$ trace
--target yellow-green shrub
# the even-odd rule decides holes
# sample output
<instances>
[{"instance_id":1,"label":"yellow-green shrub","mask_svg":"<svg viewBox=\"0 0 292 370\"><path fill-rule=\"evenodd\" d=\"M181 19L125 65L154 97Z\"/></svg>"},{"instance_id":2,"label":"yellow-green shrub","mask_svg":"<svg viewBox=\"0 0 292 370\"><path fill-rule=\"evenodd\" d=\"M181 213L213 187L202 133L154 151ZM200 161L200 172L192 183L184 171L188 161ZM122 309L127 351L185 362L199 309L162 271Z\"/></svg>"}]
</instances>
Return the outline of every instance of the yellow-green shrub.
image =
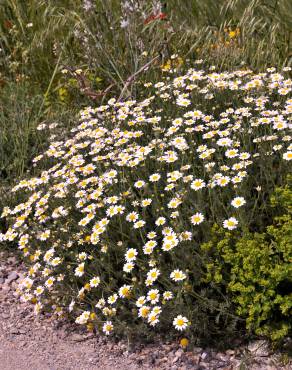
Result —
<instances>
[{"instance_id":1,"label":"yellow-green shrub","mask_svg":"<svg viewBox=\"0 0 292 370\"><path fill-rule=\"evenodd\" d=\"M246 325L249 330L255 331L256 334L269 336L273 340L279 340L291 333L292 325L291 319L292 311L292 224L291 216L292 191L291 184L277 189L271 199L272 206L277 207L277 211L282 210L287 212L279 216L275 217L272 225L268 226L265 233L248 233L242 236L228 233L218 227L213 227L213 240L203 245L203 249L209 252L214 251L217 256L212 263L208 263L207 281L215 281L224 284L230 293L233 301L237 306L237 313L246 319Z\"/></svg>"}]
</instances>

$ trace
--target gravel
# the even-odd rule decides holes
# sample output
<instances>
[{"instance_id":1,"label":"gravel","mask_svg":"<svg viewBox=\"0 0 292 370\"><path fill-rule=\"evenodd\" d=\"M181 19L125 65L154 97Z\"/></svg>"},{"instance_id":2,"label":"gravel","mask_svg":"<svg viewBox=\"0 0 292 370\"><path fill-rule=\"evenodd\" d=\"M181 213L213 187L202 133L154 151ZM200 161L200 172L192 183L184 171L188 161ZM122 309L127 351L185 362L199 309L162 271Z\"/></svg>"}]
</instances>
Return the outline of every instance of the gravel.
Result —
<instances>
[{"instance_id":1,"label":"gravel","mask_svg":"<svg viewBox=\"0 0 292 370\"><path fill-rule=\"evenodd\" d=\"M49 315L33 316L31 305L20 302L15 291L19 280L23 275L24 269L14 256L8 256L0 252L0 363L1 370L136 370L152 369L163 370L214 370L218 369L227 370L239 369L260 370L286 370L291 369L292 363L283 365L279 362L280 355L271 353L266 342L262 341L255 341L246 346L220 352L210 348L195 347L192 351L183 350L178 343L157 343L141 345L129 351L125 342L121 341L116 343L109 338L89 333L63 319L57 322L55 318Z\"/></svg>"}]
</instances>

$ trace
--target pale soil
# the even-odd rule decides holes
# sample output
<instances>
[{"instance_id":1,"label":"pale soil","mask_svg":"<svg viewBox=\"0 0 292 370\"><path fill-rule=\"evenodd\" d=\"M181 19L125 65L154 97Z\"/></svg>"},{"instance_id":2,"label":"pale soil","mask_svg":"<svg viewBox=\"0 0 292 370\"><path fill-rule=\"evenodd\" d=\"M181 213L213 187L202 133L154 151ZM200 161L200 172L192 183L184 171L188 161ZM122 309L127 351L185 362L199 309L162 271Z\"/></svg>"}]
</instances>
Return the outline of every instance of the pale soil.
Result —
<instances>
[{"instance_id":1,"label":"pale soil","mask_svg":"<svg viewBox=\"0 0 292 370\"><path fill-rule=\"evenodd\" d=\"M241 348L220 353L210 349L195 348L192 352L184 352L177 343L164 343L141 346L131 353L127 352L127 345L122 342L116 343L104 337L80 331L80 328L66 322L58 322L50 316L35 317L29 304L20 303L16 293L17 280L21 279L22 268L14 257L5 255L0 252L0 370L139 370L147 369L172 370L214 370L218 369L227 370L239 369L252 370L284 370L292 369L291 365L282 366L279 361L279 356L270 354L264 345L260 350Z\"/></svg>"},{"instance_id":2,"label":"pale soil","mask_svg":"<svg viewBox=\"0 0 292 370\"><path fill-rule=\"evenodd\" d=\"M117 369L122 370L144 368L135 364L130 359L123 355L124 350L119 346L108 343L103 343L103 338L96 338L92 335L70 332L64 324L59 327L54 326L50 319L44 318L37 319L32 315L30 307L25 308L22 304L16 303L9 294L9 299L3 299L3 290L0 294L1 305L0 310L0 370L88 370L101 369L106 370Z\"/></svg>"}]
</instances>

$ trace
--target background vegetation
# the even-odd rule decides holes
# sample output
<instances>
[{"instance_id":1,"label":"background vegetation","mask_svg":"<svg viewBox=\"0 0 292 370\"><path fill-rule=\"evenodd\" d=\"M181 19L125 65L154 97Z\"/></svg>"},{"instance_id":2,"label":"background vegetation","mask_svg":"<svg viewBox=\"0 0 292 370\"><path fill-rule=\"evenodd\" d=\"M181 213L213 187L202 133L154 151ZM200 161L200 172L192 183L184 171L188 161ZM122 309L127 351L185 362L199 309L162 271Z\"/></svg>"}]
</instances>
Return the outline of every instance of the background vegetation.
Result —
<instances>
[{"instance_id":1,"label":"background vegetation","mask_svg":"<svg viewBox=\"0 0 292 370\"><path fill-rule=\"evenodd\" d=\"M8 177L9 181L25 172L32 155L38 150L42 142L34 127L42 121L55 121L61 112L68 111L71 118L83 105L91 104L93 100L102 100L103 95L94 96L109 87L108 95L120 94L128 78L154 58L159 56L148 68L138 75L140 79L155 81L161 73L160 66L166 63L172 54L178 53L184 63L188 59L202 58L224 69L233 68L243 64L261 70L269 66L279 67L291 64L292 31L292 3L288 0L223 0L161 1L79 0L30 0L26 1L0 0L0 73L1 135L0 158L1 180ZM72 71L81 68L83 73L79 77L71 73L63 75L60 71L66 67ZM137 84L130 84L124 93L138 95ZM10 124L12 116L14 123Z\"/></svg>"}]
</instances>

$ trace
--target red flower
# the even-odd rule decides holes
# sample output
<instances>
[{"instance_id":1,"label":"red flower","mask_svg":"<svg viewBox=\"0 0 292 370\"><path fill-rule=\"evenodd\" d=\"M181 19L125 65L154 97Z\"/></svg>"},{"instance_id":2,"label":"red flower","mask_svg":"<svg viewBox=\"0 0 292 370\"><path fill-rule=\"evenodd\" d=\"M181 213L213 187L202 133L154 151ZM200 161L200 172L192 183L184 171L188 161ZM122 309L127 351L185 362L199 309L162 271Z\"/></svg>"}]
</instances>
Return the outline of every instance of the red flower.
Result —
<instances>
[{"instance_id":1,"label":"red flower","mask_svg":"<svg viewBox=\"0 0 292 370\"><path fill-rule=\"evenodd\" d=\"M165 13L160 13L155 15L153 14L151 15L145 19L144 24L145 25L149 24L150 23L155 20L162 20L167 18L167 14Z\"/></svg>"},{"instance_id":2,"label":"red flower","mask_svg":"<svg viewBox=\"0 0 292 370\"><path fill-rule=\"evenodd\" d=\"M7 29L11 29L13 25L11 21L7 20L5 20L4 23L4 27Z\"/></svg>"}]
</instances>

